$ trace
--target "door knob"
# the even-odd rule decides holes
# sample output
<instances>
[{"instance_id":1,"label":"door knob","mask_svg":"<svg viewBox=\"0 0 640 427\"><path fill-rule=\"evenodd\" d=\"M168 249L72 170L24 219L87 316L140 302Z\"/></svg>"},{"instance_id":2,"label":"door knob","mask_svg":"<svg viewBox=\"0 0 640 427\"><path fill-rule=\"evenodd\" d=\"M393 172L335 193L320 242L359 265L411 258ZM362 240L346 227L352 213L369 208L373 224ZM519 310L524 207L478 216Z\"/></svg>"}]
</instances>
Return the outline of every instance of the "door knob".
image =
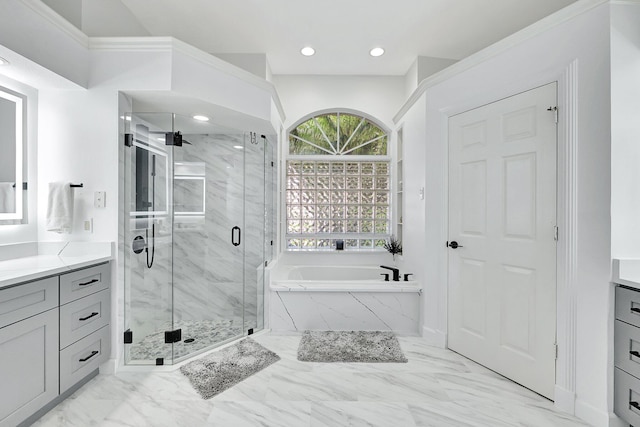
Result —
<instances>
[{"instance_id":1,"label":"door knob","mask_svg":"<svg viewBox=\"0 0 640 427\"><path fill-rule=\"evenodd\" d=\"M463 246L458 244L456 241L450 241L452 242L447 242L447 246L453 249L456 249Z\"/></svg>"}]
</instances>

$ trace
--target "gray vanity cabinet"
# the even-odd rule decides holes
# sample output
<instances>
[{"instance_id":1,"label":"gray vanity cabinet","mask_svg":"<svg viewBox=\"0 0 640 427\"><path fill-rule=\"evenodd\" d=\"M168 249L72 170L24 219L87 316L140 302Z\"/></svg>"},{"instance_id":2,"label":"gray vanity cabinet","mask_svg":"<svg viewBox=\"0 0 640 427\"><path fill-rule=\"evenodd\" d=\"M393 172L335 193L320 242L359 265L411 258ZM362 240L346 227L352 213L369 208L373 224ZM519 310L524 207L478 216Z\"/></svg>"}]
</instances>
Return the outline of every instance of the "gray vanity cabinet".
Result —
<instances>
[{"instance_id":1,"label":"gray vanity cabinet","mask_svg":"<svg viewBox=\"0 0 640 427\"><path fill-rule=\"evenodd\" d=\"M96 374L99 365L108 359L110 351L110 263L104 263L64 274L0 289L0 427L29 425Z\"/></svg>"},{"instance_id":2,"label":"gray vanity cabinet","mask_svg":"<svg viewBox=\"0 0 640 427\"><path fill-rule=\"evenodd\" d=\"M58 373L59 354L58 349L59 326L58 321L58 279L56 277L41 280L6 289L0 290L0 346L0 426L14 426L53 400L59 394Z\"/></svg>"},{"instance_id":3,"label":"gray vanity cabinet","mask_svg":"<svg viewBox=\"0 0 640 427\"><path fill-rule=\"evenodd\" d=\"M633 425L640 425L640 291L629 287L617 286L616 291L615 314L616 314L615 327L614 352L614 411L620 418Z\"/></svg>"}]
</instances>

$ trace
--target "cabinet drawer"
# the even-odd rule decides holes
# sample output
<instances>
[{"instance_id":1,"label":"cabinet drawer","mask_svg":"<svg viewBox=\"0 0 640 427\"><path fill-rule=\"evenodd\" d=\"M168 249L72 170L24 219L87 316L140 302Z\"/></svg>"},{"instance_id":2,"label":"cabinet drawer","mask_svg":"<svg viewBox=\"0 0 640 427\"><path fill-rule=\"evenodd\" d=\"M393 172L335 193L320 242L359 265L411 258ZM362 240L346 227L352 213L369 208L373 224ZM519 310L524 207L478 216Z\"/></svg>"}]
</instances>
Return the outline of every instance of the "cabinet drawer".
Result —
<instances>
[{"instance_id":1,"label":"cabinet drawer","mask_svg":"<svg viewBox=\"0 0 640 427\"><path fill-rule=\"evenodd\" d=\"M58 305L58 277L52 277L0 290L0 328L48 310Z\"/></svg>"},{"instance_id":2,"label":"cabinet drawer","mask_svg":"<svg viewBox=\"0 0 640 427\"><path fill-rule=\"evenodd\" d=\"M60 307L60 349L64 348L105 326L110 322L110 290L106 289L83 298L71 302Z\"/></svg>"},{"instance_id":3,"label":"cabinet drawer","mask_svg":"<svg viewBox=\"0 0 640 427\"><path fill-rule=\"evenodd\" d=\"M110 279L110 264L107 263L65 274L60 276L60 304L64 304L83 297L100 291L109 287Z\"/></svg>"},{"instance_id":4,"label":"cabinet drawer","mask_svg":"<svg viewBox=\"0 0 640 427\"><path fill-rule=\"evenodd\" d=\"M640 380L625 372L619 368L614 368L614 411L620 418L633 425L640 425Z\"/></svg>"},{"instance_id":5,"label":"cabinet drawer","mask_svg":"<svg viewBox=\"0 0 640 427\"><path fill-rule=\"evenodd\" d=\"M110 326L105 326L92 334L80 340L60 351L60 393L63 393L97 368L108 359L110 351Z\"/></svg>"},{"instance_id":6,"label":"cabinet drawer","mask_svg":"<svg viewBox=\"0 0 640 427\"><path fill-rule=\"evenodd\" d=\"M14 427L39 410L58 396L58 362L59 353L57 348L58 334L58 309L53 309L0 329L0 427Z\"/></svg>"},{"instance_id":7,"label":"cabinet drawer","mask_svg":"<svg viewBox=\"0 0 640 427\"><path fill-rule=\"evenodd\" d=\"M616 293L615 314L617 319L634 325L640 327L640 292L638 291L618 286L616 289Z\"/></svg>"},{"instance_id":8,"label":"cabinet drawer","mask_svg":"<svg viewBox=\"0 0 640 427\"><path fill-rule=\"evenodd\" d=\"M616 366L633 375L640 378L640 328L628 324L619 320L615 320L615 327L614 352Z\"/></svg>"}]
</instances>

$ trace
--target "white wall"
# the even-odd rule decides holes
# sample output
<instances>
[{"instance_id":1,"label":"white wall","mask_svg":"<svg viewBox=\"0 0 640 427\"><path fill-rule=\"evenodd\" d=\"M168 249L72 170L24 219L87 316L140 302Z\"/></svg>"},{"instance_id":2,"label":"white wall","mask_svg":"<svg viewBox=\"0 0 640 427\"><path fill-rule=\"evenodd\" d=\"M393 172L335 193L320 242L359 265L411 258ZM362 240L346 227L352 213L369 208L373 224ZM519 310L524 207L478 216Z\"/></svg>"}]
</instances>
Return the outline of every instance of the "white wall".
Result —
<instances>
[{"instance_id":1,"label":"white wall","mask_svg":"<svg viewBox=\"0 0 640 427\"><path fill-rule=\"evenodd\" d=\"M116 166L118 161L117 142L117 126L118 114L116 93L93 90L63 91L53 91L45 90L40 93L39 123L38 182L38 241L115 241L117 237L117 194L118 172ZM76 184L83 183L84 187L74 189L74 221L72 234L62 234L46 231L46 212L48 189L48 183L57 181L70 182ZM106 208L94 208L94 191L106 191ZM83 221L93 219L93 234L83 230Z\"/></svg>"},{"instance_id":2,"label":"white wall","mask_svg":"<svg viewBox=\"0 0 640 427\"><path fill-rule=\"evenodd\" d=\"M83 32L89 36L95 37L102 36L116 36L120 37L141 36L147 36L151 34L140 23L126 6L119 0L82 0L81 13L81 28Z\"/></svg>"},{"instance_id":3,"label":"white wall","mask_svg":"<svg viewBox=\"0 0 640 427\"><path fill-rule=\"evenodd\" d=\"M439 177L430 180L426 180L426 174L432 172L424 167L428 146L425 139L426 131L426 95L423 94L403 118L398 127L402 129L403 143L403 165L404 169L403 192L404 209L403 214L403 254L398 265L403 272L414 274L414 279L421 283L424 291L434 290L436 283L427 281L423 271L430 269L424 265L432 266L435 260L426 256L425 251L425 217L429 216L430 222L436 219L432 217L440 211L433 212L429 207L425 207L425 200L420 195L422 189L426 190L425 183L440 187L444 184ZM421 317L434 315L438 310L426 309L427 300L423 298L422 304ZM437 306L437 300L428 301L430 307ZM443 346L443 342L435 342L432 339L431 344ZM432 338L432 334L422 334L426 337ZM423 326L425 320L421 319Z\"/></svg>"},{"instance_id":4,"label":"white wall","mask_svg":"<svg viewBox=\"0 0 640 427\"><path fill-rule=\"evenodd\" d=\"M611 73L612 109L611 114L612 162L612 210L612 254L614 258L640 258L640 167L640 95L640 3L635 5L627 4L612 4L611 55Z\"/></svg>"},{"instance_id":5,"label":"white wall","mask_svg":"<svg viewBox=\"0 0 640 427\"><path fill-rule=\"evenodd\" d=\"M287 119L284 124L286 129L305 116L320 110L345 108L357 110L373 116L389 129L393 128L393 117L404 101L404 77L344 76L281 75L273 75L273 81L287 115Z\"/></svg>"},{"instance_id":6,"label":"white wall","mask_svg":"<svg viewBox=\"0 0 640 427\"><path fill-rule=\"evenodd\" d=\"M457 60L434 57L418 56L405 75L405 97L409 97L423 80L457 62Z\"/></svg>"},{"instance_id":7,"label":"white wall","mask_svg":"<svg viewBox=\"0 0 640 427\"><path fill-rule=\"evenodd\" d=\"M267 61L266 54L258 53L216 53L213 55L227 62L252 73L257 76L264 79L269 80L268 75L270 71Z\"/></svg>"},{"instance_id":8,"label":"white wall","mask_svg":"<svg viewBox=\"0 0 640 427\"><path fill-rule=\"evenodd\" d=\"M7 48L12 50L38 64L83 87L87 86L89 70L89 56L87 48L88 38L83 33L54 12L42 2L31 0L26 1L16 0L1 0L0 5L0 43Z\"/></svg>"},{"instance_id":9,"label":"white wall","mask_svg":"<svg viewBox=\"0 0 640 427\"><path fill-rule=\"evenodd\" d=\"M389 130L393 130L393 117L404 100L404 77L342 76L286 75L273 75L273 81L287 116L284 125L285 130L304 117L317 111L332 109L347 109L359 111L374 118ZM285 252L280 255L280 263L298 263L336 265L342 264L361 265L373 265L393 262L389 253L321 253L310 254ZM395 135L392 132L389 146L390 154L394 151ZM282 210L282 199L278 203ZM279 151L281 161L283 151ZM284 137L281 144L286 144ZM277 237L280 242L281 235Z\"/></svg>"},{"instance_id":10,"label":"white wall","mask_svg":"<svg viewBox=\"0 0 640 427\"><path fill-rule=\"evenodd\" d=\"M595 425L604 426L609 423L608 389L609 353L610 287L611 240L610 197L610 140L609 129L610 107L609 42L609 5L603 4L536 35L531 35L509 47L502 43L503 50L493 55L479 55L479 64L473 65L473 57L450 67L448 78L436 77L426 87L426 132L422 140L426 145L425 167L427 171L424 259L416 267L421 267L425 283L434 284L424 292L424 331L431 342L438 342L446 332L447 281L446 266L446 213L447 117L552 81L560 81L559 109L567 112L565 76L570 66L577 66L578 118L574 131L578 134L576 198L578 210L576 228L577 237L575 282L577 303L577 340L575 347L575 366L570 366L574 371L575 390L571 390L576 415ZM566 134L568 124L560 122L561 136ZM570 343L561 343L560 352L568 352Z\"/></svg>"}]
</instances>

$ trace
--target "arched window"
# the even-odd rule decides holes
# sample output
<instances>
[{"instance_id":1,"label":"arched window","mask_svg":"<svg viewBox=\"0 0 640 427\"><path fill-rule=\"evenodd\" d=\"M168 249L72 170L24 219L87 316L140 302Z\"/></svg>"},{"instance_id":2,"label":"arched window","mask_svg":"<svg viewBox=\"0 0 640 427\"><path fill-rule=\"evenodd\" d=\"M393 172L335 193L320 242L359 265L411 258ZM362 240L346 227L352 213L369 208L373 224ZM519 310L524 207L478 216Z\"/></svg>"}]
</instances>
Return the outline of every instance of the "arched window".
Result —
<instances>
[{"instance_id":1,"label":"arched window","mask_svg":"<svg viewBox=\"0 0 640 427\"><path fill-rule=\"evenodd\" d=\"M371 119L350 112L332 111L315 115L298 123L289 130L286 169L286 216L285 239L288 250L312 250L335 249L337 240L342 240L346 250L382 248L390 233L390 159L388 155L388 133Z\"/></svg>"}]
</instances>

